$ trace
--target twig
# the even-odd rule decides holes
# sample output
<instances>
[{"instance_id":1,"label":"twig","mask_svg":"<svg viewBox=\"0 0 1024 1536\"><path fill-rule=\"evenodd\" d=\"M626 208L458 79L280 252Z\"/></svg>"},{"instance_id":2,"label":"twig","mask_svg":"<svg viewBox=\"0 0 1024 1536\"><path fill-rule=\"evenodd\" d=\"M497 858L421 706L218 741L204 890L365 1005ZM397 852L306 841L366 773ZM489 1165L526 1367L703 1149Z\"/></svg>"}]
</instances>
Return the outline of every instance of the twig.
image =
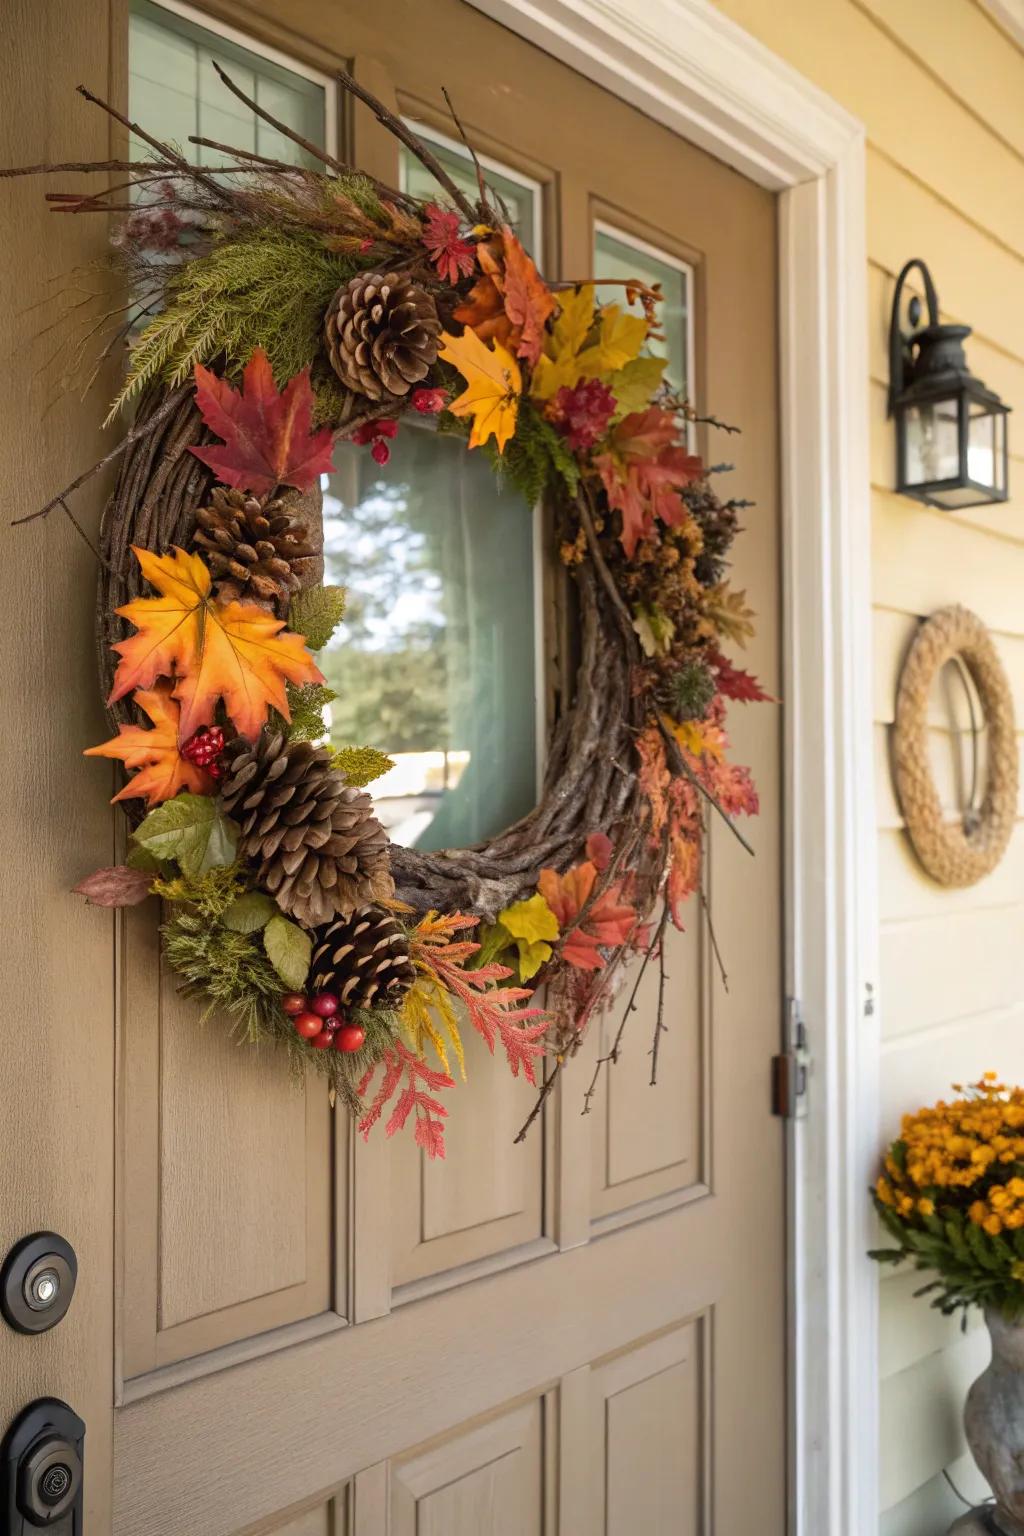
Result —
<instances>
[{"instance_id":1,"label":"twig","mask_svg":"<svg viewBox=\"0 0 1024 1536\"><path fill-rule=\"evenodd\" d=\"M77 173L108 173L114 171L126 172L141 171L152 171L162 166L160 161L137 161L113 160L82 162L57 162L7 168L0 168L0 180L23 176L72 172Z\"/></svg>"},{"instance_id":2,"label":"twig","mask_svg":"<svg viewBox=\"0 0 1024 1536\"><path fill-rule=\"evenodd\" d=\"M181 404L181 390L175 390L170 393L159 408L142 424L131 429L115 447L89 469L85 471L54 496L51 500L35 512L13 520L10 526L18 526L45 517L68 496L77 490L116 460L134 443L151 434Z\"/></svg>"},{"instance_id":3,"label":"twig","mask_svg":"<svg viewBox=\"0 0 1024 1536\"><path fill-rule=\"evenodd\" d=\"M224 85L255 114L316 159L340 175L348 175L350 168L279 120L259 105L236 85L216 60L210 59L213 67Z\"/></svg>"},{"instance_id":4,"label":"twig","mask_svg":"<svg viewBox=\"0 0 1024 1536\"><path fill-rule=\"evenodd\" d=\"M701 817L701 840L698 894L714 959L717 965L724 991L728 994L729 988L728 976L714 926L706 886L705 875L706 865L704 836L705 830Z\"/></svg>"},{"instance_id":5,"label":"twig","mask_svg":"<svg viewBox=\"0 0 1024 1536\"><path fill-rule=\"evenodd\" d=\"M635 648L636 638L632 619L601 551L589 504L589 493L585 484L581 484L577 506L597 573L612 603L624 634L627 638L627 654Z\"/></svg>"},{"instance_id":6,"label":"twig","mask_svg":"<svg viewBox=\"0 0 1024 1536\"><path fill-rule=\"evenodd\" d=\"M447 88L442 87L442 93L458 132L472 160L475 169L480 197L480 212L486 216L490 211L486 185L482 167L475 150L454 107L453 103Z\"/></svg>"},{"instance_id":7,"label":"twig","mask_svg":"<svg viewBox=\"0 0 1024 1536\"><path fill-rule=\"evenodd\" d=\"M678 771L684 774L718 814L745 850L754 858L755 850L739 830L735 823L716 798L707 788L689 766L676 739L667 729L659 716L659 727L669 753Z\"/></svg>"},{"instance_id":8,"label":"twig","mask_svg":"<svg viewBox=\"0 0 1024 1536\"><path fill-rule=\"evenodd\" d=\"M562 1068L563 1062L561 1058L556 1058L550 1074L546 1079L528 1116L514 1139L513 1145L523 1143L532 1125L538 1117L547 1098L553 1090L557 1078Z\"/></svg>"},{"instance_id":9,"label":"twig","mask_svg":"<svg viewBox=\"0 0 1024 1536\"><path fill-rule=\"evenodd\" d=\"M662 914L659 924L659 987L654 1036L650 1053L652 1061L650 1078L649 1082L651 1087L656 1086L660 1041L661 1035L666 1032L668 1027L664 1022L664 1002L667 977L665 966L664 934L669 912L669 902L667 895L664 899Z\"/></svg>"},{"instance_id":10,"label":"twig","mask_svg":"<svg viewBox=\"0 0 1024 1536\"><path fill-rule=\"evenodd\" d=\"M476 211L437 159L406 125L369 91L344 70L338 70L338 77L343 87L369 107L380 123L414 154L448 194L470 224L477 222Z\"/></svg>"},{"instance_id":11,"label":"twig","mask_svg":"<svg viewBox=\"0 0 1024 1536\"><path fill-rule=\"evenodd\" d=\"M625 1029L629 1019L636 1006L636 999L648 965L655 950L662 941L668 914L668 904L666 900L654 936L644 955L636 976L629 998L610 1051L598 1058L591 1081L584 1095L584 1106L580 1114L589 1114L591 1102L596 1091L598 1080L603 1066L617 1063Z\"/></svg>"},{"instance_id":12,"label":"twig","mask_svg":"<svg viewBox=\"0 0 1024 1536\"><path fill-rule=\"evenodd\" d=\"M65 500L61 497L59 501L61 508L74 528L90 550L99 564L104 565L105 563L95 546L81 525L75 517Z\"/></svg>"},{"instance_id":13,"label":"twig","mask_svg":"<svg viewBox=\"0 0 1024 1536\"><path fill-rule=\"evenodd\" d=\"M111 105L83 85L78 85L77 90L87 101L100 107L123 126L157 151L158 155L203 186L221 202L230 202L229 195L201 171L189 165L187 161L169 146L162 143Z\"/></svg>"}]
</instances>

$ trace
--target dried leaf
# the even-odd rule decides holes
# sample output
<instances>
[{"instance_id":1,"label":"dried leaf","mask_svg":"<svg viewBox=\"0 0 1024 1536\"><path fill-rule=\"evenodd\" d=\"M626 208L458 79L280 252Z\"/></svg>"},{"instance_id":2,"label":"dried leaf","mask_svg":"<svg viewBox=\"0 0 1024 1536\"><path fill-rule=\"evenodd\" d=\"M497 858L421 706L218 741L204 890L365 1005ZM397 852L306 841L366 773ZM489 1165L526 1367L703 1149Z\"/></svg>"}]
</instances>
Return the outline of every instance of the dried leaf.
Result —
<instances>
[{"instance_id":1,"label":"dried leaf","mask_svg":"<svg viewBox=\"0 0 1024 1536\"><path fill-rule=\"evenodd\" d=\"M636 747L640 760L639 783L650 809L651 819L649 839L652 846L657 845L668 818L668 801L667 796L671 778L667 763L664 743L659 728L655 725L646 728L637 739Z\"/></svg>"},{"instance_id":2,"label":"dried leaf","mask_svg":"<svg viewBox=\"0 0 1024 1536\"><path fill-rule=\"evenodd\" d=\"M118 736L98 746L86 749L84 755L120 759L135 775L113 798L114 802L143 796L150 807L171 798L183 789L201 795L208 794L214 789L214 781L207 772L181 756L179 744L179 726L180 706L172 696L171 683L160 683L151 690L138 689L134 695L134 703L139 706L153 723L152 731L138 726L120 725Z\"/></svg>"},{"instance_id":3,"label":"dried leaf","mask_svg":"<svg viewBox=\"0 0 1024 1536\"><path fill-rule=\"evenodd\" d=\"M578 377L589 378L606 376L621 370L638 355L647 335L648 325L645 317L629 315L613 304L600 307L600 323L598 341L580 351L577 359Z\"/></svg>"},{"instance_id":4,"label":"dried leaf","mask_svg":"<svg viewBox=\"0 0 1024 1536\"><path fill-rule=\"evenodd\" d=\"M754 612L747 604L745 590L733 590L724 582L708 591L705 601L705 611L721 635L744 648L747 640L755 635Z\"/></svg>"},{"instance_id":5,"label":"dried leaf","mask_svg":"<svg viewBox=\"0 0 1024 1536\"><path fill-rule=\"evenodd\" d=\"M152 883L152 874L125 866L115 866L98 870L81 881L73 889L73 893L83 895L90 905L115 908L137 905L148 897Z\"/></svg>"},{"instance_id":6,"label":"dried leaf","mask_svg":"<svg viewBox=\"0 0 1024 1536\"><path fill-rule=\"evenodd\" d=\"M175 677L174 695L181 703L179 731L186 740L201 726L213 721L218 700L223 699L228 714L239 733L253 741L266 721L270 706L290 721L285 679L295 684L325 681L299 636L286 632L282 623L254 605L235 602L221 604L211 600L211 574L201 559L178 548L163 557L134 547L146 580L161 594L158 598L139 598L116 611L135 625L138 632L113 647L121 654L109 703L138 687L148 688L160 677Z\"/></svg>"},{"instance_id":7,"label":"dried leaf","mask_svg":"<svg viewBox=\"0 0 1024 1536\"><path fill-rule=\"evenodd\" d=\"M593 325L595 306L593 284L584 284L578 288L561 293L556 297L560 307L542 356L537 359L531 376L530 393L536 400L550 400L563 387L572 388L580 378L578 356Z\"/></svg>"},{"instance_id":8,"label":"dried leaf","mask_svg":"<svg viewBox=\"0 0 1024 1536\"><path fill-rule=\"evenodd\" d=\"M678 492L703 473L702 460L689 454L680 441L680 430L673 412L658 406L624 417L612 431L608 450L595 459L610 506L622 513L621 541L627 558L632 559L640 539L652 535L657 520L674 527L686 517L686 509Z\"/></svg>"},{"instance_id":9,"label":"dried leaf","mask_svg":"<svg viewBox=\"0 0 1024 1536\"><path fill-rule=\"evenodd\" d=\"M276 388L267 353L258 347L244 369L241 391L199 363L195 366L196 402L206 426L226 441L222 445L189 449L226 484L261 496L269 493L284 483L305 492L318 483L320 475L331 472L333 434L329 427L310 433L314 400L308 368L295 376L281 393Z\"/></svg>"},{"instance_id":10,"label":"dried leaf","mask_svg":"<svg viewBox=\"0 0 1024 1536\"><path fill-rule=\"evenodd\" d=\"M675 624L657 605L638 604L634 610L633 628L640 639L644 654L649 658L668 654L675 632Z\"/></svg>"},{"instance_id":11,"label":"dried leaf","mask_svg":"<svg viewBox=\"0 0 1024 1536\"><path fill-rule=\"evenodd\" d=\"M467 276L472 273L476 264L475 249L471 243L461 237L459 218L455 212L443 209L436 204L429 204L424 209L426 223L422 235L422 242L429 254L439 275L450 284L456 284L460 276Z\"/></svg>"},{"instance_id":12,"label":"dried leaf","mask_svg":"<svg viewBox=\"0 0 1024 1536\"><path fill-rule=\"evenodd\" d=\"M622 881L616 881L606 887L588 907L598 874L597 865L589 858L562 874L549 867L541 871L538 883L541 893L554 913L565 936L561 948L561 956L569 964L581 970L603 969L607 962L600 948L617 948L628 941L636 925L637 915L633 906L622 899Z\"/></svg>"},{"instance_id":13,"label":"dried leaf","mask_svg":"<svg viewBox=\"0 0 1024 1536\"><path fill-rule=\"evenodd\" d=\"M519 976L522 981L530 980L550 958L553 952L551 943L559 937L559 922L540 892L533 896L511 905L499 913L498 923L517 947Z\"/></svg>"},{"instance_id":14,"label":"dried leaf","mask_svg":"<svg viewBox=\"0 0 1024 1536\"><path fill-rule=\"evenodd\" d=\"M545 337L545 327L555 308L554 296L541 277L534 263L510 228L506 226L502 230L504 261L504 305L506 313L520 334L515 353L533 365L539 360Z\"/></svg>"},{"instance_id":15,"label":"dried leaf","mask_svg":"<svg viewBox=\"0 0 1024 1536\"><path fill-rule=\"evenodd\" d=\"M728 659L718 650L708 653L707 660L713 672L717 689L725 698L742 702L779 702L766 693L756 678L745 670L734 667Z\"/></svg>"},{"instance_id":16,"label":"dried leaf","mask_svg":"<svg viewBox=\"0 0 1024 1536\"><path fill-rule=\"evenodd\" d=\"M410 1113L415 1109L417 1117L415 1139L431 1159L445 1156L443 1121L448 1109L424 1089L436 1091L454 1086L451 1077L430 1067L407 1048L401 1040L395 1039L393 1047L385 1049L380 1059L372 1064L358 1085L359 1096L365 1095L379 1066L383 1066L383 1075L375 1096L358 1123L358 1128L365 1140L404 1078L406 1084L384 1129L388 1138L404 1126Z\"/></svg>"},{"instance_id":17,"label":"dried leaf","mask_svg":"<svg viewBox=\"0 0 1024 1536\"><path fill-rule=\"evenodd\" d=\"M663 373L668 363L667 357L639 356L611 375L607 382L616 400L616 417L620 419L627 415L643 411L651 402L661 385Z\"/></svg>"},{"instance_id":18,"label":"dried leaf","mask_svg":"<svg viewBox=\"0 0 1024 1536\"><path fill-rule=\"evenodd\" d=\"M472 330L467 328L459 338L443 332L440 358L458 368L468 386L448 407L456 417L471 417L473 425L469 441L470 448L480 446L493 435L500 454L515 431L522 381L519 367L512 355L498 341L489 349Z\"/></svg>"}]
</instances>

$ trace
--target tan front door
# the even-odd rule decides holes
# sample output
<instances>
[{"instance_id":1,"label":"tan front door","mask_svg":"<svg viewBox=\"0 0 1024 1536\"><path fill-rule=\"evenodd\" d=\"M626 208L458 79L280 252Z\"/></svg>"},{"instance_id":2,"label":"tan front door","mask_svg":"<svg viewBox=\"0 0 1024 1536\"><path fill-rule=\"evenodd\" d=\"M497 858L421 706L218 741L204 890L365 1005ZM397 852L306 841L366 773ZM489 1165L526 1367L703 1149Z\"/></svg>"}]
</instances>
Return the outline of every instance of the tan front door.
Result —
<instances>
[{"instance_id":1,"label":"tan front door","mask_svg":"<svg viewBox=\"0 0 1024 1536\"><path fill-rule=\"evenodd\" d=\"M76 756L99 728L88 655L92 570L65 525L36 526L4 538L5 615L16 614L15 655L5 670L4 937L12 946L0 1104L0 1241L51 1226L74 1242L82 1267L79 1297L57 1332L35 1341L0 1331L0 1413L4 1423L31 1396L62 1395L88 1421L88 1536L386 1536L782 1536L785 1525L785 1274L783 1133L769 1109L769 1068L781 1018L780 710L770 704L732 710L737 759L751 764L762 796L753 859L714 826L708 893L729 990L717 975L698 902L668 951L669 1001L657 1089L648 1087L656 978L645 983L620 1064L601 1080L592 1114L580 1114L600 1041L598 1028L524 1146L511 1141L533 1098L479 1052L452 1115L447 1163L425 1165L410 1144L360 1140L315 1084L296 1088L282 1062L238 1049L215 1020L203 1028L158 971L155 916L135 913L122 927L64 894L88 868L107 862L111 831L98 774ZM702 409L742 426L742 437L700 436L701 451L735 464L735 494L750 499L734 573L758 613L758 634L744 661L778 692L778 554L775 209L772 197L458 0L227 0L202 9L248 37L326 72L341 61L426 127L449 131L436 105L446 84L475 143L534 192L535 238L547 274L579 280L594 268L595 234L687 275L679 358ZM122 5L40 3L7 6L2 29L20 104L2 148L5 162L101 154L96 124L70 96L79 77L104 94L123 93L127 24ZM18 386L4 364L5 505L15 514L90 459L96 420L67 402L39 428L41 397ZM25 286L96 250L95 235L40 216L38 187L6 187L3 319L38 295ZM353 160L392 182L399 171L395 144L359 107L343 125Z\"/></svg>"}]
</instances>

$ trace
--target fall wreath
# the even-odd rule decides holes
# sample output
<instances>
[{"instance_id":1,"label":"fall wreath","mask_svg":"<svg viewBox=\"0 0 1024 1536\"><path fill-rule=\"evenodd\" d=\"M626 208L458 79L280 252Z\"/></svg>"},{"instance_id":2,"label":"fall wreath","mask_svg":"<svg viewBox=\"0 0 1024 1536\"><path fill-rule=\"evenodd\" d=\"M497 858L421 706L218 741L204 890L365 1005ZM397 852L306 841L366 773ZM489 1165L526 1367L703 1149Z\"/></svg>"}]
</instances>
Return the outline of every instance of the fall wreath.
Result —
<instances>
[{"instance_id":1,"label":"fall wreath","mask_svg":"<svg viewBox=\"0 0 1024 1536\"><path fill-rule=\"evenodd\" d=\"M626 960L660 958L665 929L700 886L704 817L757 811L750 774L727 760L726 702L767 697L721 648L751 633L749 610L726 576L741 503L722 499L687 441L693 409L669 390L647 344L657 337L658 291L626 283L624 303L598 300L599 283L545 283L478 169L478 196L469 200L425 146L354 79L339 77L437 178L440 201L423 202L348 167L296 135L220 73L226 87L318 164L316 171L243 151L218 168L198 167L83 89L152 152L145 160L28 167L16 172L93 171L127 175L107 191L49 193L55 211L114 215L113 262L130 283L131 305L106 351L131 329L126 376L110 417L132 404L135 418L116 448L33 516L50 512L102 467L117 462L117 480L100 529L98 629L101 682L116 735L87 752L120 761L131 834L125 865L93 873L76 888L92 902L115 907L161 898L165 958L188 990L229 1015L248 1040L284 1042L298 1062L320 1068L367 1133L388 1106L387 1135L411 1121L427 1155L444 1155L442 1090L452 1088L466 1023L539 1089L531 1121L596 1011L609 1006ZM345 593L324 584L319 486L339 437L363 446L383 466L403 412L436 416L439 430L465 435L532 504L544 498L578 613L578 662L555 716L540 803L516 824L477 847L430 854L389 844L367 788L390 764L377 748L326 742L324 681L315 657L343 616ZM616 1060L635 986L612 1049L601 1061Z\"/></svg>"}]
</instances>

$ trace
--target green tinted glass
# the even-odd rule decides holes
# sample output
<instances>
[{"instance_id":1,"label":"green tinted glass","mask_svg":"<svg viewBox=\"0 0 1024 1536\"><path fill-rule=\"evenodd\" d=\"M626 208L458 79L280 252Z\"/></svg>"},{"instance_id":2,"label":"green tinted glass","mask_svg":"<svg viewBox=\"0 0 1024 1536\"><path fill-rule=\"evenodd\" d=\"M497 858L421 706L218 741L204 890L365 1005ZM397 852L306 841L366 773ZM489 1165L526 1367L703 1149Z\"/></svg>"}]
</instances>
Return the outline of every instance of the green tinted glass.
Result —
<instances>
[{"instance_id":1,"label":"green tinted glass","mask_svg":"<svg viewBox=\"0 0 1024 1536\"><path fill-rule=\"evenodd\" d=\"M651 354L669 358L665 378L673 389L686 397L694 385L689 376L690 335L692 299L690 269L659 256L648 248L618 236L599 226L595 234L594 273L596 278L628 279L635 278L652 287L660 283L663 301L659 309L659 317L665 340L650 341L644 349ZM598 289L598 296L605 302L610 301L615 291L610 289ZM638 301L632 308L638 314L642 312Z\"/></svg>"},{"instance_id":2,"label":"green tinted glass","mask_svg":"<svg viewBox=\"0 0 1024 1536\"><path fill-rule=\"evenodd\" d=\"M501 489L484 454L405 421L393 443L391 463L379 469L365 447L339 446L325 501L326 580L346 586L350 597L345 622L319 661L338 698L332 706L331 735L336 746L373 744L395 758L396 768L371 787L382 820L396 842L425 849L462 846L481 840L524 814L535 802L534 596L532 511L516 494Z\"/></svg>"},{"instance_id":3,"label":"green tinted glass","mask_svg":"<svg viewBox=\"0 0 1024 1536\"><path fill-rule=\"evenodd\" d=\"M129 41L129 115L160 139L178 144L197 163L216 166L229 158L219 151L187 144L191 134L295 164L318 164L293 142L261 120L232 95L217 77L212 64L214 57L253 100L315 144L325 142L325 92L322 86L148 0L132 0ZM153 153L146 145L133 141L133 156L146 157Z\"/></svg>"}]
</instances>

